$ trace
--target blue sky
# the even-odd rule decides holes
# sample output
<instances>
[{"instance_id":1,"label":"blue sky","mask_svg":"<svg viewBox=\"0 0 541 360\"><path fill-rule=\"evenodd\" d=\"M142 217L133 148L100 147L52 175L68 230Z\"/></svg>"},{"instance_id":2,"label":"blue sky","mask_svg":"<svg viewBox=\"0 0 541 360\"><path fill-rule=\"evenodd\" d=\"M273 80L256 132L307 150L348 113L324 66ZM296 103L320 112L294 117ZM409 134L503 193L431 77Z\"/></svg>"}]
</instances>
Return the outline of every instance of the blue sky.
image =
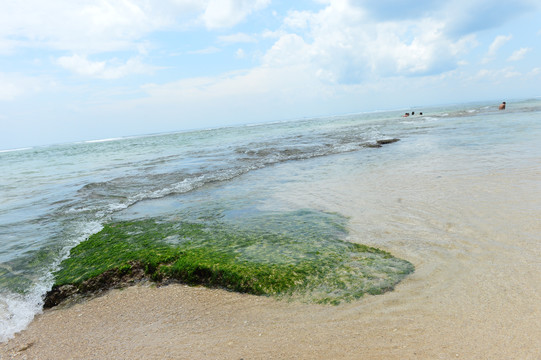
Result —
<instances>
[{"instance_id":1,"label":"blue sky","mask_svg":"<svg viewBox=\"0 0 541 360\"><path fill-rule=\"evenodd\" d=\"M541 5L538 0L305 0L301 1L269 0L78 0L0 0L0 150L56 143L309 117L475 101L500 101L541 96Z\"/></svg>"}]
</instances>

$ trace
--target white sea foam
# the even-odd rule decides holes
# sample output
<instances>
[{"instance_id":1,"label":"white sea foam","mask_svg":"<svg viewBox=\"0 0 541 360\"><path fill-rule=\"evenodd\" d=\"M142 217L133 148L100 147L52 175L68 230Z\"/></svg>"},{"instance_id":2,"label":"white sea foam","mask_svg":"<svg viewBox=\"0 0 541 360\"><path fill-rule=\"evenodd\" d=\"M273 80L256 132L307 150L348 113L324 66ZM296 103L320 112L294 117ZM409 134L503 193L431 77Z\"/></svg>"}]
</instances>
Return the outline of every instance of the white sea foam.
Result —
<instances>
[{"instance_id":1,"label":"white sea foam","mask_svg":"<svg viewBox=\"0 0 541 360\"><path fill-rule=\"evenodd\" d=\"M61 252L58 259L51 267L50 271L45 274L24 294L13 293L5 290L0 293L0 343L5 342L12 338L17 333L27 328L37 314L42 312L44 295L51 287L54 281L52 273L57 270L61 261L68 257L71 248L87 238L92 234L101 230L103 226L98 222L82 222L76 226L76 230L73 237L74 241L66 246Z\"/></svg>"},{"instance_id":2,"label":"white sea foam","mask_svg":"<svg viewBox=\"0 0 541 360\"><path fill-rule=\"evenodd\" d=\"M115 212L126 209L128 206L127 204L121 203L112 203L107 206L107 209L112 212Z\"/></svg>"},{"instance_id":3,"label":"white sea foam","mask_svg":"<svg viewBox=\"0 0 541 360\"><path fill-rule=\"evenodd\" d=\"M4 153L13 152L21 151L33 149L32 147L23 147L25 148L10 149L4 150L0 150L0 153Z\"/></svg>"},{"instance_id":4,"label":"white sea foam","mask_svg":"<svg viewBox=\"0 0 541 360\"><path fill-rule=\"evenodd\" d=\"M2 326L0 326L0 343L8 340L14 336L14 334L23 330L28 326L37 314L41 313L43 303L42 294L47 290L41 286L37 285L28 294L24 295L12 293L5 293L0 295L0 322Z\"/></svg>"},{"instance_id":5,"label":"white sea foam","mask_svg":"<svg viewBox=\"0 0 541 360\"><path fill-rule=\"evenodd\" d=\"M61 256L55 264L53 264L52 271L43 277L41 283L48 283L48 287L52 286L53 279L50 273L58 270L58 266L62 261L68 257L70 249L88 238L89 236L102 230L103 226L100 221L85 221L75 224L76 230L72 237L73 241L66 245L62 252Z\"/></svg>"},{"instance_id":6,"label":"white sea foam","mask_svg":"<svg viewBox=\"0 0 541 360\"><path fill-rule=\"evenodd\" d=\"M85 143L97 143L108 142L122 140L125 138L118 137L116 138L109 138L105 139L89 140L83 142Z\"/></svg>"}]
</instances>

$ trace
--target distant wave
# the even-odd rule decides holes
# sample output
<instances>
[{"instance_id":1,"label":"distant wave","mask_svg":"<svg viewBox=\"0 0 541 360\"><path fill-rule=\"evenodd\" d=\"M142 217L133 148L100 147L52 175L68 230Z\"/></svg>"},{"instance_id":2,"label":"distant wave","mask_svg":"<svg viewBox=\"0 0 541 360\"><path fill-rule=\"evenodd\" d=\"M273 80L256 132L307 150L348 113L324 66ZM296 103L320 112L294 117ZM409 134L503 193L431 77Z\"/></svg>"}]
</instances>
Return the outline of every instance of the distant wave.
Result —
<instances>
[{"instance_id":1,"label":"distant wave","mask_svg":"<svg viewBox=\"0 0 541 360\"><path fill-rule=\"evenodd\" d=\"M89 140L83 142L85 143L100 143L105 142L116 141L125 139L127 138L122 137L119 137L115 138L109 138L105 139Z\"/></svg>"},{"instance_id":2,"label":"distant wave","mask_svg":"<svg viewBox=\"0 0 541 360\"><path fill-rule=\"evenodd\" d=\"M4 153L11 152L21 151L33 149L33 147L27 147L23 148L11 149L4 150L0 150L0 153Z\"/></svg>"}]
</instances>

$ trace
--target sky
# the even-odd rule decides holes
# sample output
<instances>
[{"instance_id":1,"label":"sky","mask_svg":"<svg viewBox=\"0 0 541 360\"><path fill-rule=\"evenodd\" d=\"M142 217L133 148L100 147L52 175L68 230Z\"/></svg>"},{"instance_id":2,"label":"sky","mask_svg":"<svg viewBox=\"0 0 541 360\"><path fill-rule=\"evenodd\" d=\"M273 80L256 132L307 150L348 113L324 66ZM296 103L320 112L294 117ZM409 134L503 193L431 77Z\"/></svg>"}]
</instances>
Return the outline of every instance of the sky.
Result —
<instances>
[{"instance_id":1,"label":"sky","mask_svg":"<svg viewBox=\"0 0 541 360\"><path fill-rule=\"evenodd\" d=\"M273 0L0 0L0 150L50 144L243 124L477 101L508 101L541 96L541 3L537 0L305 0L295 1Z\"/></svg>"}]
</instances>

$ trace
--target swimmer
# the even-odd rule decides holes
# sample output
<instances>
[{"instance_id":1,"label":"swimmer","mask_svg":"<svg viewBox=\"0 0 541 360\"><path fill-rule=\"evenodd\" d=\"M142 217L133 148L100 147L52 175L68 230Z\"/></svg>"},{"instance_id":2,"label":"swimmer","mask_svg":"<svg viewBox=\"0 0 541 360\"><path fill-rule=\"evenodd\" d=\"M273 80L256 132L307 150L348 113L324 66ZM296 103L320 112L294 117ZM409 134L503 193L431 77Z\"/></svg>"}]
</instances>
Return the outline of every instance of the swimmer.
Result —
<instances>
[{"instance_id":1,"label":"swimmer","mask_svg":"<svg viewBox=\"0 0 541 360\"><path fill-rule=\"evenodd\" d=\"M503 102L499 105L499 110L505 110L506 106L506 102L505 101Z\"/></svg>"}]
</instances>

